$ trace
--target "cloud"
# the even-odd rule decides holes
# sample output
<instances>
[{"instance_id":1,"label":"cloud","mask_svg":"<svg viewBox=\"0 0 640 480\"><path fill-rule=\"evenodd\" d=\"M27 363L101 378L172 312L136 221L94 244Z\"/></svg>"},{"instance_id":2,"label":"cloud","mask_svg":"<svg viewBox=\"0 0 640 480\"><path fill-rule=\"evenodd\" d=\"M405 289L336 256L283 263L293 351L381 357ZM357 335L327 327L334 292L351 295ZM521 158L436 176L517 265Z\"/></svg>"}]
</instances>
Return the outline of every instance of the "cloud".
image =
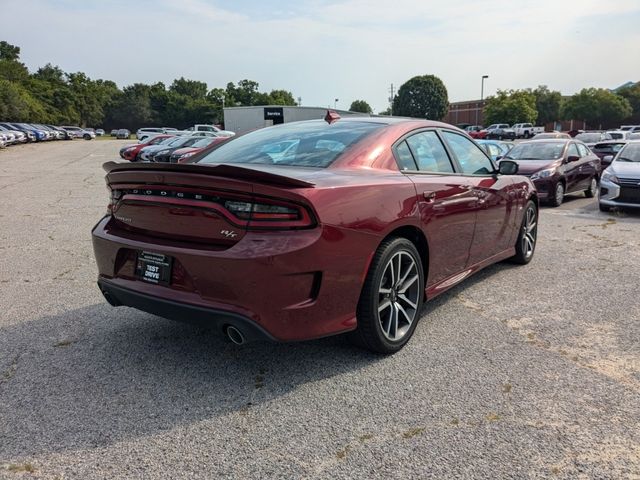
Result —
<instances>
[{"instance_id":1,"label":"cloud","mask_svg":"<svg viewBox=\"0 0 640 480\"><path fill-rule=\"evenodd\" d=\"M61 1L25 0L10 6L29 19L29 23L5 23L2 30L7 40L23 47L23 58L32 69L49 61L59 64L64 70L85 70L90 76L115 79L121 86L135 82L169 81L181 76L205 81L212 87L247 78L258 81L262 89L285 88L302 97L304 105L329 105L338 97L343 108L356 98L367 100L377 110L385 109L390 82L397 87L413 75L432 73L443 78L453 101L479 97L480 75L489 74L485 92L491 93L498 88L522 88L545 84L569 94L584 86L612 87L639 76L640 56L634 54L640 39L636 26L640 20L640 3L629 0L610 2L585 0L579 3L544 0L520 3L515 9L498 0L446 2L400 0L388 1L347 0L338 2L311 0L271 4L257 0L217 1L193 0L116 4L98 1L83 9Z\"/></svg>"}]
</instances>

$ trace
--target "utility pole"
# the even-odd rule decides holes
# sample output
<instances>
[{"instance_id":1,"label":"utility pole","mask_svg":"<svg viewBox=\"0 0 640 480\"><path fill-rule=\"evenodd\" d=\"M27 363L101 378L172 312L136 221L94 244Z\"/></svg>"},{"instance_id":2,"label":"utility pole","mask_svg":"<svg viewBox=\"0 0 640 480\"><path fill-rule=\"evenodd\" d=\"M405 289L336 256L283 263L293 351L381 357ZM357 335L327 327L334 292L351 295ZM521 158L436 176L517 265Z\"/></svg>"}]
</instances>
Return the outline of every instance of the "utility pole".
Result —
<instances>
[{"instance_id":1,"label":"utility pole","mask_svg":"<svg viewBox=\"0 0 640 480\"><path fill-rule=\"evenodd\" d=\"M394 87L393 83L391 83L389 91L390 93L390 95L388 99L389 101L389 109L390 115L393 115L393 102L395 95L394 96L395 90L394 92Z\"/></svg>"}]
</instances>

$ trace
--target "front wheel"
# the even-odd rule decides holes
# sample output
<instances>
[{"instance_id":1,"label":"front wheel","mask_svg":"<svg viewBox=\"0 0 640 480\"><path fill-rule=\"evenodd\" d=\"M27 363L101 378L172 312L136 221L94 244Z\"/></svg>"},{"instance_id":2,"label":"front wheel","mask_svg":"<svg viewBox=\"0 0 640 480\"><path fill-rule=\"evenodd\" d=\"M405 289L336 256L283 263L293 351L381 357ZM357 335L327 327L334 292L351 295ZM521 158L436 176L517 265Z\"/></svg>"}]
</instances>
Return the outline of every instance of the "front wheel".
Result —
<instances>
[{"instance_id":1,"label":"front wheel","mask_svg":"<svg viewBox=\"0 0 640 480\"><path fill-rule=\"evenodd\" d=\"M525 209L524 214L516 244L516 254L510 259L515 263L522 264L526 264L530 262L534 254L537 240L538 211L535 203L531 200L529 200Z\"/></svg>"},{"instance_id":2,"label":"front wheel","mask_svg":"<svg viewBox=\"0 0 640 480\"><path fill-rule=\"evenodd\" d=\"M589 198L593 198L597 195L598 189L598 182L596 178L597 177L592 177L589 188L584 192L586 197Z\"/></svg>"},{"instance_id":3,"label":"front wheel","mask_svg":"<svg viewBox=\"0 0 640 480\"><path fill-rule=\"evenodd\" d=\"M554 207L560 206L563 202L565 191L564 184L561 182L557 182L553 195L550 199L550 205Z\"/></svg>"},{"instance_id":4,"label":"front wheel","mask_svg":"<svg viewBox=\"0 0 640 480\"><path fill-rule=\"evenodd\" d=\"M419 318L424 296L424 273L420 256L414 244L405 238L392 238L382 243L376 252L366 278L357 308L357 330L352 333L352 338L358 344L377 353L389 354L397 352L408 342L415 330Z\"/></svg>"}]
</instances>

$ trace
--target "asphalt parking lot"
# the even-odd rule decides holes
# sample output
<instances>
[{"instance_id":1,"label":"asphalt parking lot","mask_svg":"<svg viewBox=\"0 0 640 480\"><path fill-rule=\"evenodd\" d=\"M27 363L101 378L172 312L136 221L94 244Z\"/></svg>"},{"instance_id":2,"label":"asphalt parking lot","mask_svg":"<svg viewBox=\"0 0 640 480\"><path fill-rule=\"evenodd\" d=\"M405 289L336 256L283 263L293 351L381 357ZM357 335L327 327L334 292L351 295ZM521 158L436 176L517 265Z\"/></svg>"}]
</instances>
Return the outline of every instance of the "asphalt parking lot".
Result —
<instances>
[{"instance_id":1,"label":"asphalt parking lot","mask_svg":"<svg viewBox=\"0 0 640 480\"><path fill-rule=\"evenodd\" d=\"M489 268L428 304L410 345L392 357L378 357L352 347L340 337L289 345L256 343L238 347L198 329L129 309L108 307L97 290L89 230L106 210L107 198L101 163L115 158L122 141L77 141L7 148L0 155L0 478L456 478L640 478L640 214L599 212L595 201L575 196L558 209L542 209L538 248L533 262L525 268L503 263Z\"/></svg>"}]
</instances>

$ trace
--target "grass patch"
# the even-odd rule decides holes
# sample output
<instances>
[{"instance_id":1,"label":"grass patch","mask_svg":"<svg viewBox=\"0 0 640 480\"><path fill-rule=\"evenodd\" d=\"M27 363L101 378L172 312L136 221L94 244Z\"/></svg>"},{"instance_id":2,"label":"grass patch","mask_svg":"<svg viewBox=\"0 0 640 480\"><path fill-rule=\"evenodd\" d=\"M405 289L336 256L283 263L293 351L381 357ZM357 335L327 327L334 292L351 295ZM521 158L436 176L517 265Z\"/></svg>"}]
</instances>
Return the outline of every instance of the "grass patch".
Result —
<instances>
[{"instance_id":1,"label":"grass patch","mask_svg":"<svg viewBox=\"0 0 640 480\"><path fill-rule=\"evenodd\" d=\"M24 472L29 473L33 473L35 472L35 468L29 463L26 463L22 464L11 464L8 466L8 470L15 473L19 473Z\"/></svg>"},{"instance_id":2,"label":"grass patch","mask_svg":"<svg viewBox=\"0 0 640 480\"><path fill-rule=\"evenodd\" d=\"M410 438L414 437L421 434L425 431L425 427L416 427L418 428L413 428L406 431L402 433L403 438L407 439Z\"/></svg>"}]
</instances>

